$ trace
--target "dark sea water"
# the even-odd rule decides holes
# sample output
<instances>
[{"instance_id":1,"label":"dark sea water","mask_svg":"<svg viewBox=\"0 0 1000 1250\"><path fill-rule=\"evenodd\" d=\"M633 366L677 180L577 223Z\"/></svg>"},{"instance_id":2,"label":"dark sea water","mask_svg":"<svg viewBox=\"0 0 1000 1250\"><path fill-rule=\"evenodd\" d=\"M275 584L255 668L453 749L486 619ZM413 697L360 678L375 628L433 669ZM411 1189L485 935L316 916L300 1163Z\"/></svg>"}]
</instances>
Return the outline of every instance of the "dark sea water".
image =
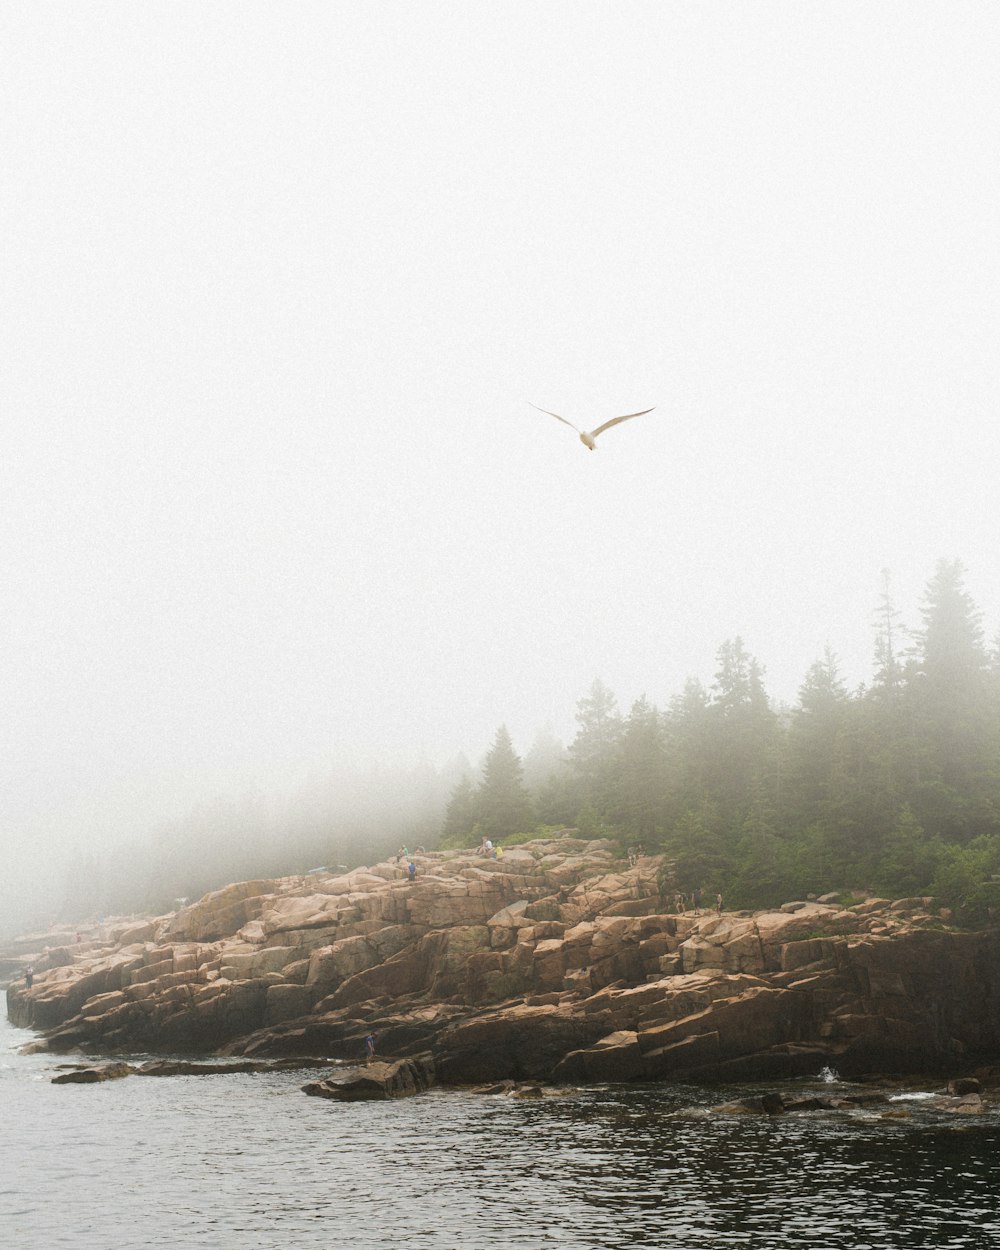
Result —
<instances>
[{"instance_id":1,"label":"dark sea water","mask_svg":"<svg viewBox=\"0 0 1000 1250\"><path fill-rule=\"evenodd\" d=\"M1000 1248L1000 1114L963 1118L932 1111L920 1090L898 1095L891 1106L910 1117L889 1120L877 1111L760 1118L706 1115L705 1110L742 1092L689 1086L597 1087L536 1101L438 1091L396 1102L341 1104L302 1095L300 1088L316 1071L202 1077L130 1078L89 1086L49 1084L60 1057L17 1055L31 1033L0 1026L0 1236L7 1250L299 1250L515 1250L579 1250L821 1247L825 1250L885 1250L897 1247ZM818 1080L784 1086L785 1095L841 1089Z\"/></svg>"}]
</instances>

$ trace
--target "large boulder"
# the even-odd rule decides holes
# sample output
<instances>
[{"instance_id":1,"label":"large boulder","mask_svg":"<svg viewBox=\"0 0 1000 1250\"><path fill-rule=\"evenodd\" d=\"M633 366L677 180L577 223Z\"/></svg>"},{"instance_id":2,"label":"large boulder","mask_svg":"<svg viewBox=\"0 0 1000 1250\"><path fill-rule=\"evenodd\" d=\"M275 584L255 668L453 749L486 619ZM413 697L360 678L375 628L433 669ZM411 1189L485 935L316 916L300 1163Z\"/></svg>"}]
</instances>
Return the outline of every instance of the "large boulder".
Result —
<instances>
[{"instance_id":1,"label":"large boulder","mask_svg":"<svg viewBox=\"0 0 1000 1250\"><path fill-rule=\"evenodd\" d=\"M409 1096L422 1092L435 1083L434 1061L430 1055L421 1055L391 1063L376 1061L368 1066L305 1085L302 1090L308 1095L344 1101L379 1100Z\"/></svg>"},{"instance_id":2,"label":"large boulder","mask_svg":"<svg viewBox=\"0 0 1000 1250\"><path fill-rule=\"evenodd\" d=\"M273 893L277 884L273 881L258 880L233 884L204 896L201 900L180 910L166 928L169 936L194 941L211 941L233 935L249 921L259 917L264 907L264 896Z\"/></svg>"}]
</instances>

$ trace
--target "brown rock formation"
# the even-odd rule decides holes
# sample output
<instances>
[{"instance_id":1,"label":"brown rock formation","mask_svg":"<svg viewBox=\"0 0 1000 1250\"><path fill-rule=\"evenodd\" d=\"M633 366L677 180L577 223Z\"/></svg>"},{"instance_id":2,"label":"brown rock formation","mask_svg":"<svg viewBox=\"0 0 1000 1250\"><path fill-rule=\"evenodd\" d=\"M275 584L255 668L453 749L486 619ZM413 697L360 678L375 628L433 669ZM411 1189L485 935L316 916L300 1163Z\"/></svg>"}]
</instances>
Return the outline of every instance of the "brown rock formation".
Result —
<instances>
[{"instance_id":1,"label":"brown rock formation","mask_svg":"<svg viewBox=\"0 0 1000 1250\"><path fill-rule=\"evenodd\" d=\"M945 928L927 899L869 900L855 907L800 901L760 914L672 914L668 865L651 856L627 868L607 843L564 836L513 848L497 861L459 852L418 856L415 882L393 863L347 873L241 883L216 892L171 916L113 926L37 959L35 986L11 985L7 1001L13 1022L45 1031L52 1050L79 1048L92 1052L227 1053L254 1057L304 1055L359 1059L366 1033L376 1032L379 1055L395 1060L430 1052L437 1078L447 1082L774 1078L813 1073L829 1063L845 1074L966 1069L992 1059L1000 1042L1000 933L959 933Z\"/></svg>"},{"instance_id":2,"label":"brown rock formation","mask_svg":"<svg viewBox=\"0 0 1000 1250\"><path fill-rule=\"evenodd\" d=\"M375 1062L366 1067L353 1069L345 1074L305 1085L303 1090L306 1094L343 1101L376 1100L404 1097L422 1092L435 1083L434 1062L429 1053L391 1063Z\"/></svg>"}]
</instances>

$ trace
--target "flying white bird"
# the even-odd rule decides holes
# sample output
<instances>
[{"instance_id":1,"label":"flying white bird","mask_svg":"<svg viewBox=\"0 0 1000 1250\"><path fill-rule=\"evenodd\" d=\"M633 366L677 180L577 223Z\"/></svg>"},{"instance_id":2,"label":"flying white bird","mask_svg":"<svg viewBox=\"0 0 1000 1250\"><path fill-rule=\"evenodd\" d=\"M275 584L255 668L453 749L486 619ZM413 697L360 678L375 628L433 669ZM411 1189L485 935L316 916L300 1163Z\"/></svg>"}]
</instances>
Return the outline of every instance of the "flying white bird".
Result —
<instances>
[{"instance_id":1,"label":"flying white bird","mask_svg":"<svg viewBox=\"0 0 1000 1250\"><path fill-rule=\"evenodd\" d=\"M552 416L576 431L582 443L590 450L595 450L595 440L601 433L618 424L638 416L643 415L654 410L653 408L634 413L617 416L605 422L593 430L588 432L579 430L573 423L556 413L539 408L535 405L531 404L536 410Z\"/></svg>"}]
</instances>

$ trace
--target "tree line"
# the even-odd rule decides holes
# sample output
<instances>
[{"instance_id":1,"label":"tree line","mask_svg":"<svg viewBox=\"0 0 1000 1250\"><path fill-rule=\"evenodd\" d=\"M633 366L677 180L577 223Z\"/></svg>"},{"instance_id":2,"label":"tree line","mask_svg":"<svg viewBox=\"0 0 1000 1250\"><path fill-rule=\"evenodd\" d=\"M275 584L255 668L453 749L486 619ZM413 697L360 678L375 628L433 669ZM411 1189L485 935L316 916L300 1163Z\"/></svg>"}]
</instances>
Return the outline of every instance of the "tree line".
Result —
<instances>
[{"instance_id":1,"label":"tree line","mask_svg":"<svg viewBox=\"0 0 1000 1250\"><path fill-rule=\"evenodd\" d=\"M873 891L894 897L933 894L969 923L983 923L1000 907L1000 645L986 646L979 611L965 587L963 565L957 560L940 560L927 587L917 630L904 630L885 573L876 615L872 679L849 693L830 649L807 670L795 708L774 707L765 690L762 667L738 636L721 644L711 687L693 679L661 710L642 696L623 714L612 691L597 679L576 707L577 735L564 753L553 752L546 777L529 785L506 728L499 728L478 780L467 774L453 787L441 836L446 846L516 836L535 826L573 826L668 855L678 889L722 892L729 906L760 907L813 893Z\"/></svg>"},{"instance_id":2,"label":"tree line","mask_svg":"<svg viewBox=\"0 0 1000 1250\"><path fill-rule=\"evenodd\" d=\"M1000 646L988 647L959 561L940 561L927 587L919 628L904 630L886 576L877 606L872 679L849 693L830 650L809 667L794 708L775 706L767 695L762 667L738 637L722 643L711 684L692 679L661 709L642 697L623 713L612 691L597 679L576 706L576 735L567 748L545 730L522 759L502 725L478 771L460 753L442 767L331 764L312 770L290 794L218 798L106 854L79 853L69 868L60 912L65 919L135 911L161 911L233 881L375 862L400 845L472 846L483 836L507 840L554 828L572 827L668 856L676 889L724 895L727 906L762 907L811 893L874 891L895 897L932 893L976 924L1000 905L1000 796Z\"/></svg>"}]
</instances>

